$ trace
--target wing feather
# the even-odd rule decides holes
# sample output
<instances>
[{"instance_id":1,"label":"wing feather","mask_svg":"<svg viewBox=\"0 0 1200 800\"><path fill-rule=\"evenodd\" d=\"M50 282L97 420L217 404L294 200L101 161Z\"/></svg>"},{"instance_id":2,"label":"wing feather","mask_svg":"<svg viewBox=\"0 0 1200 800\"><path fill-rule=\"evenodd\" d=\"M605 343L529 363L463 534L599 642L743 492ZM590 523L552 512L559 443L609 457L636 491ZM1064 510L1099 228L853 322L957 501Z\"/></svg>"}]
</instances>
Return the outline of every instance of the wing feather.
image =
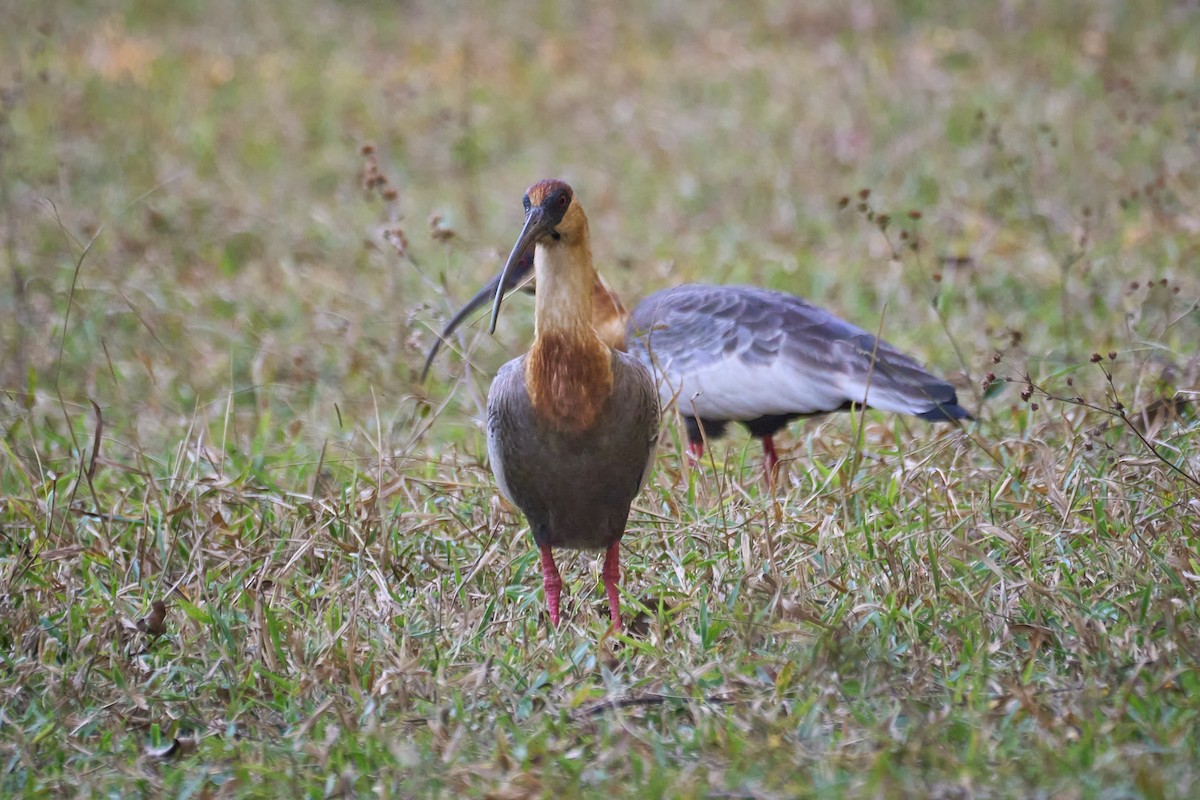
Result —
<instances>
[{"instance_id":1,"label":"wing feather","mask_svg":"<svg viewBox=\"0 0 1200 800\"><path fill-rule=\"evenodd\" d=\"M849 402L865 402L872 407L931 418L968 416L957 404L954 387L925 370L917 361L864 330L796 296L754 287L686 285L654 293L635 308L628 326L630 351L651 368L664 403L674 399L684 414L711 419L748 420L766 415L819 413L839 409Z\"/></svg>"}]
</instances>

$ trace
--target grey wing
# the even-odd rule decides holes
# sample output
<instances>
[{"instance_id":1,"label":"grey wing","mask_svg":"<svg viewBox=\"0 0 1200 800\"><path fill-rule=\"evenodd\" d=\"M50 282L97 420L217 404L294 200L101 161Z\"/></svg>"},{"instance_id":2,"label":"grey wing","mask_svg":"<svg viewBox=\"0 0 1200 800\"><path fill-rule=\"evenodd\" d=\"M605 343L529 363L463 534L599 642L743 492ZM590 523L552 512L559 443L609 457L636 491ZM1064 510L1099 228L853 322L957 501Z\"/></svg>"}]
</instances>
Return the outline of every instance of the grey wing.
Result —
<instances>
[{"instance_id":1,"label":"grey wing","mask_svg":"<svg viewBox=\"0 0 1200 800\"><path fill-rule=\"evenodd\" d=\"M807 414L838 409L848 402L862 402L886 410L923 415L952 404L961 414L947 412L945 416L967 416L956 404L953 387L924 370L917 362L866 331L792 295L753 287L687 285L653 294L634 310L629 325L630 351L652 367L664 401L674 396L683 413L704 418L746 420L773 414Z\"/></svg>"},{"instance_id":2,"label":"grey wing","mask_svg":"<svg viewBox=\"0 0 1200 800\"><path fill-rule=\"evenodd\" d=\"M524 429L532 417L532 409L523 378L523 356L505 363L497 373L490 387L487 400L487 446L490 465L498 487L503 495L511 502L523 508L521 498L514 497L508 478L509 468L524 461L524 455L521 451L529 437Z\"/></svg>"},{"instance_id":3,"label":"grey wing","mask_svg":"<svg viewBox=\"0 0 1200 800\"><path fill-rule=\"evenodd\" d=\"M740 329L739 314L741 305L737 294L729 291L717 291L718 287L702 287L686 285L653 293L635 307L627 325L627 346L630 353L649 368L664 406L676 401L683 413L703 416L691 407L699 401L712 407L729 405L709 390L709 381L696 379L712 369L740 356L741 352L753 344L748 337L749 331Z\"/></svg>"},{"instance_id":4,"label":"grey wing","mask_svg":"<svg viewBox=\"0 0 1200 800\"><path fill-rule=\"evenodd\" d=\"M626 353L613 350L614 391L612 396L623 399L612 423L613 430L628 432L624 437L629 454L621 461L641 466L631 496L636 495L648 480L656 454L660 422L660 409L658 393L650 373L640 360Z\"/></svg>"}]
</instances>

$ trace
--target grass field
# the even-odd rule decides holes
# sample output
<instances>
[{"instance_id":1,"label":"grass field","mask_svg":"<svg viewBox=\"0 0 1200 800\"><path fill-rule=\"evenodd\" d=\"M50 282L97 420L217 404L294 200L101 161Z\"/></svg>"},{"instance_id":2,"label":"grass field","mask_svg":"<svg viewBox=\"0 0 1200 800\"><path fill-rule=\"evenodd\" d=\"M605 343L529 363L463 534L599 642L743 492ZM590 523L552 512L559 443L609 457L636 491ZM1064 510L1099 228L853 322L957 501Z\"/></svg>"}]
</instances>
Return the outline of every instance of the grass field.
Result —
<instances>
[{"instance_id":1,"label":"grass field","mask_svg":"<svg viewBox=\"0 0 1200 800\"><path fill-rule=\"evenodd\" d=\"M1187 798L1200 790L1200 356L1200 10L1194 2L933 4L672 2L556 3L211 2L9 3L0 6L0 796L35 797L926 797ZM551 175L571 181L590 217L597 264L628 301L685 280L768 285L800 294L883 336L952 380L979 419L961 430L873 412L792 426L779 487L767 490L757 446L739 431L697 469L684 460L678 423L666 418L657 467L629 522L623 589L629 635L608 637L597 557L563 551L564 626L548 629L536 553L521 516L499 499L483 454L482 401L495 367L529 346L533 304L512 298L493 339L476 320L420 385L415 376L435 328L496 269L519 229L524 188Z\"/></svg>"}]
</instances>

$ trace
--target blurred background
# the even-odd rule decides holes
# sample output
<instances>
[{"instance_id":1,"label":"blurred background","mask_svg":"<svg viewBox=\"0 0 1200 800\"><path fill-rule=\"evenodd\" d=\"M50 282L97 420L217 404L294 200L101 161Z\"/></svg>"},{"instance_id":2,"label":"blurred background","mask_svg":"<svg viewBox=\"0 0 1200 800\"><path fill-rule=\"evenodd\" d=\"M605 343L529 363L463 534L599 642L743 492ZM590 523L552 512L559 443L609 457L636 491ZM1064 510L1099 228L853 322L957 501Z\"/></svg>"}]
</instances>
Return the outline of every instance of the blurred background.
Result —
<instances>
[{"instance_id":1,"label":"blurred background","mask_svg":"<svg viewBox=\"0 0 1200 800\"><path fill-rule=\"evenodd\" d=\"M512 302L494 340L469 326L421 387L414 376L435 329L496 270L522 224L520 197L532 181L555 175L572 183L591 218L596 264L630 304L654 290L689 280L753 283L798 293L887 338L955 380L974 406L986 372L1040 377L1109 349L1140 354L1119 377L1149 394L1155 380L1193 381L1200 244L1200 50L1195 2L933 5L921 2L663 2L299 3L169 2L3 4L0 138L1 420L11 452L32 458L29 430L38 430L42 457L71 459L98 403L116 456L172 448L189 435L230 450L312 458L327 443L331 462L370 451L425 452L457 440L478 453L480 400L494 368L529 344L532 305ZM1017 401L1010 391L984 413L1005 413Z\"/></svg>"}]
</instances>

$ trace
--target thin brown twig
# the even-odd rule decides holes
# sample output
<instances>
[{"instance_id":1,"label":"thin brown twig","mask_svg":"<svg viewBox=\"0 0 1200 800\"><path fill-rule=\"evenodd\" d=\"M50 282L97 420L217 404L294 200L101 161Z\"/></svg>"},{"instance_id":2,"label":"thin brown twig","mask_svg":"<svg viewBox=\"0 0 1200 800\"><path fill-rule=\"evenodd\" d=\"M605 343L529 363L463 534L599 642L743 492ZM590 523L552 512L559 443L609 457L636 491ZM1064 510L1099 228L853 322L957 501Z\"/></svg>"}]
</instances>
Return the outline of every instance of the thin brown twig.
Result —
<instances>
[{"instance_id":1,"label":"thin brown twig","mask_svg":"<svg viewBox=\"0 0 1200 800\"><path fill-rule=\"evenodd\" d=\"M1089 401L1081 396L1069 397L1062 396L1050 391L1038 384L1033 382L1027 374L1020 382L1025 383L1029 390L1044 399L1087 408L1121 421L1123 425L1131 430L1147 450L1170 469L1195 487L1200 488L1200 480L1170 460L1142 433L1125 412L1124 406L1117 397L1111 371L1099 364L1112 393L1113 407L1107 408Z\"/></svg>"},{"instance_id":2,"label":"thin brown twig","mask_svg":"<svg viewBox=\"0 0 1200 800\"><path fill-rule=\"evenodd\" d=\"M637 707L651 707L673 702L690 705L701 703L715 705L722 705L734 702L737 698L732 693L721 695L711 695L698 699L675 695L652 693L650 694L607 699L579 709L571 715L572 719L579 720L600 715L609 710Z\"/></svg>"}]
</instances>

